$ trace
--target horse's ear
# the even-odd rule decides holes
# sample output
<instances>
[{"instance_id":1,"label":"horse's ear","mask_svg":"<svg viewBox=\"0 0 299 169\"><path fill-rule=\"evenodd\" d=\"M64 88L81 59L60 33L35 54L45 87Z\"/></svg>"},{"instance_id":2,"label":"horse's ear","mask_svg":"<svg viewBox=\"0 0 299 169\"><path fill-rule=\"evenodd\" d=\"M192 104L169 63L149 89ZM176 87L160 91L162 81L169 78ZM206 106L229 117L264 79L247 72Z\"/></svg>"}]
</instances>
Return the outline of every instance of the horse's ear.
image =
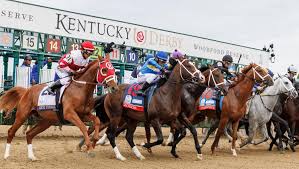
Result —
<instances>
[{"instance_id":1,"label":"horse's ear","mask_svg":"<svg viewBox=\"0 0 299 169\"><path fill-rule=\"evenodd\" d=\"M105 59L109 60L110 62L110 54L108 53L105 54Z\"/></svg>"},{"instance_id":2,"label":"horse's ear","mask_svg":"<svg viewBox=\"0 0 299 169\"><path fill-rule=\"evenodd\" d=\"M98 59L101 60L103 59L103 56L100 54L98 54Z\"/></svg>"}]
</instances>

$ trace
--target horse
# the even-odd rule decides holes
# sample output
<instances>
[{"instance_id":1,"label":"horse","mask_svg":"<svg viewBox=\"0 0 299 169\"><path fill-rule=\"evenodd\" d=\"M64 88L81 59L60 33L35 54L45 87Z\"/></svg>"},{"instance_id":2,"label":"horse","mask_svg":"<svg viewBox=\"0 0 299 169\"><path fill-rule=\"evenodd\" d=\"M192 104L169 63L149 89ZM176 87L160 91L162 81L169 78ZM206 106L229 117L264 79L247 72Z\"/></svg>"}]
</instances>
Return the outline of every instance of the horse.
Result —
<instances>
[{"instance_id":1,"label":"horse","mask_svg":"<svg viewBox=\"0 0 299 169\"><path fill-rule=\"evenodd\" d=\"M187 117L191 115L192 114L196 114L197 105L199 97L200 97L207 87L213 88L214 87L218 90L219 90L223 89L224 85L224 77L220 69L212 67L208 68L209 67L205 68L205 67L200 69L201 73L202 72L206 79L205 86L190 83L184 84L183 89L181 96L181 103L182 109L180 114L177 119L170 124L171 128L171 134L173 133L173 140L176 140L170 144L165 143L167 144L165 145L170 145L172 146L171 153L174 157L178 158L179 157L176 152L176 146L179 142L185 135L186 133L184 129L184 127L188 128L190 131L194 139L196 150L200 146L198 142L197 133L197 132L192 122ZM148 142L150 138L150 134L146 133L147 139ZM171 139L172 135L169 136ZM168 143L170 140L170 138L169 140L168 138ZM151 130L147 130L145 131L149 131ZM200 159L203 157L199 158Z\"/></svg>"},{"instance_id":2,"label":"horse","mask_svg":"<svg viewBox=\"0 0 299 169\"><path fill-rule=\"evenodd\" d=\"M240 146L241 148L246 145L252 142L256 130L259 126L261 133L262 131L263 138L259 141L253 143L256 145L268 140L267 128L266 123L270 121L271 117L274 121L278 122L283 121L277 114L273 113L272 113L280 94L285 93L286 93L294 97L297 97L297 93L291 82L287 77L283 76L280 76L274 80L274 85L272 86L267 87L260 95L256 95L252 97L249 101L250 104L248 113L249 123L249 136L246 142L242 143ZM289 131L291 139L292 137Z\"/></svg>"},{"instance_id":3,"label":"horse","mask_svg":"<svg viewBox=\"0 0 299 169\"><path fill-rule=\"evenodd\" d=\"M280 123L276 128L276 134L275 139L272 135L270 128L271 123L268 123L267 126L268 133L272 141L271 142L269 147L269 151L271 151L274 144L279 147L280 150L282 150L282 137L285 132L289 130L287 129L290 128L290 132L292 137L295 135L296 129L297 123L299 120L299 97L295 98L289 96L285 94L280 94L278 101L278 102L275 107L276 108L274 112L278 114L282 119L286 120L289 125L286 126L284 125L281 126ZM298 94L299 88L299 82L296 82L294 86ZM295 152L294 146L290 145L293 152ZM279 137L279 145L275 142Z\"/></svg>"},{"instance_id":4,"label":"horse","mask_svg":"<svg viewBox=\"0 0 299 169\"><path fill-rule=\"evenodd\" d=\"M112 93L116 93L118 91L118 87L115 81L115 71L110 61L109 57L105 58L99 57L98 59L88 64L88 66L82 71L75 73L69 85L65 90L61 99L61 103L63 110L63 118L75 125L79 128L84 136L87 148L85 149L89 155L99 137L99 132L100 120L95 116L90 113L93 108L93 93L97 84L102 84L109 88ZM26 134L28 153L28 158L33 161L37 160L33 152L32 144L32 140L35 136L48 128L53 124L60 122L60 119L57 115L54 110L50 110L40 111L36 109L40 92L46 87L46 84L42 84L38 85L35 85L28 89L25 89L21 87L15 87L5 92L5 93L0 99L0 110L11 111L15 106L17 109L15 121L8 132L7 142L4 155L4 159L8 159L10 155L10 146L13 138L16 132L24 122L30 115L35 115L40 118L39 122L31 129ZM93 144L88 136L86 127L82 121L93 121L96 130L93 139Z\"/></svg>"},{"instance_id":5,"label":"horse","mask_svg":"<svg viewBox=\"0 0 299 169\"><path fill-rule=\"evenodd\" d=\"M155 131L158 138L156 142L152 143L145 144L144 146L148 148L155 145L161 144L163 141L163 137L161 129L161 122L167 122L176 119L181 112L181 94L183 83L187 82L200 83L205 83L205 78L199 70L194 66L192 62L185 58L175 60L176 64L173 65L174 67L167 81L161 87L157 88L153 95L146 112L140 112L123 107L123 100L125 91L129 85L127 84L120 85L119 88L120 89L118 93L108 93L104 101L105 110L110 120L110 122L106 133L111 145L118 160L126 160L126 158L122 156L117 147L115 143L116 130L122 117L125 119L127 126L126 138L134 153L137 158L141 160L145 158L139 151L135 145L133 139L133 135L137 126L137 123L141 121L146 122L144 121L150 122L153 126ZM200 147L198 155L201 156Z\"/></svg>"},{"instance_id":6,"label":"horse","mask_svg":"<svg viewBox=\"0 0 299 169\"><path fill-rule=\"evenodd\" d=\"M269 75L267 70L259 65L255 64L256 63L252 63L242 69L241 73L238 74L238 80L234 86L231 86L226 95L224 96L222 110L220 116L220 120L217 132L213 143L211 147L212 154L214 154L215 148L218 144L220 137L223 133L226 125L229 120L232 124L233 132L232 148L231 149L233 156L237 156L235 145L237 134L238 125L241 118L245 115L246 109L246 103L251 94L252 89L255 83L261 83L263 82L269 85L273 85L273 81L271 76Z\"/></svg>"}]
</instances>

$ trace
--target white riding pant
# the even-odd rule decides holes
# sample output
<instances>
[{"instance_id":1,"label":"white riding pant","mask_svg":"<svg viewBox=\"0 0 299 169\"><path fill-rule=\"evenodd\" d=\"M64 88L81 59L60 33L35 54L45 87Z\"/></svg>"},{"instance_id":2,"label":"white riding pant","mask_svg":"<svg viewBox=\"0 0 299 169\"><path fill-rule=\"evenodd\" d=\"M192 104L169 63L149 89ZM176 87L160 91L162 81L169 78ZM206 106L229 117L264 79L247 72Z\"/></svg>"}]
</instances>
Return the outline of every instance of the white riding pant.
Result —
<instances>
[{"instance_id":1,"label":"white riding pant","mask_svg":"<svg viewBox=\"0 0 299 169\"><path fill-rule=\"evenodd\" d=\"M70 72L67 71L67 70L59 68L56 68L55 73L56 71L56 73L59 77L60 78L60 82L62 85L66 85L69 84L69 83L71 79Z\"/></svg>"},{"instance_id":2,"label":"white riding pant","mask_svg":"<svg viewBox=\"0 0 299 169\"><path fill-rule=\"evenodd\" d=\"M138 72L137 79L138 83L141 83L146 82L150 84L154 81L157 81L159 79L159 75L155 74L151 74L151 73L144 74L140 72L139 74Z\"/></svg>"}]
</instances>

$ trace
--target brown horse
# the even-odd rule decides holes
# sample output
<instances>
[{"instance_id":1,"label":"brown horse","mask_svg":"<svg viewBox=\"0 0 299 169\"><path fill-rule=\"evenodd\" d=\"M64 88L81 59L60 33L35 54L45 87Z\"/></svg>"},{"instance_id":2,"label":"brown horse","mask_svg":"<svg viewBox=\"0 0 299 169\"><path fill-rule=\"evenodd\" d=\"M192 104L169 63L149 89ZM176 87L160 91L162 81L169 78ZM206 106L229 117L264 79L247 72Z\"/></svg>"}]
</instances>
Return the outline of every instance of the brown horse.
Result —
<instances>
[{"instance_id":1,"label":"brown horse","mask_svg":"<svg viewBox=\"0 0 299 169\"><path fill-rule=\"evenodd\" d=\"M194 138L195 144L195 148L199 154L200 147L198 141L196 129L192 125L185 116L188 116L194 112L196 108L196 102L206 88L207 87L217 87L223 88L224 78L222 72L217 68L209 67L205 67L200 69L204 76L206 80L205 85L191 83L187 83L183 85L183 89L181 95L181 101L182 111L178 118L173 121L168 123L168 125L172 126L171 128L173 132L181 125L176 123L177 119L186 127L190 130ZM101 121L101 126L105 127L104 124L109 125L109 119L106 115L104 108L104 102L105 96L100 96L95 99L95 110L97 115ZM118 128L116 136L121 132L127 129L127 123L123 124L123 119ZM151 134L150 135L149 125L145 124L146 134L148 144L149 143ZM105 138L108 136L105 134L100 140L99 144L105 144ZM174 157L178 157L175 150L175 145L171 152ZM79 147L83 145L82 141ZM148 148L149 152L152 151Z\"/></svg>"},{"instance_id":2,"label":"brown horse","mask_svg":"<svg viewBox=\"0 0 299 169\"><path fill-rule=\"evenodd\" d=\"M273 81L267 70L256 64L252 63L251 64L243 68L241 72L238 76L239 79L237 83L229 89L227 94L223 100L223 105L220 117L220 121L215 139L211 147L212 153L214 153L215 148L218 144L220 137L223 133L226 125L229 120L232 124L233 134L232 147L231 149L234 156L237 156L235 145L237 134L238 125L241 118L245 115L246 109L246 103L251 95L252 89L255 83L261 83L263 82L269 85L273 85Z\"/></svg>"},{"instance_id":3,"label":"brown horse","mask_svg":"<svg viewBox=\"0 0 299 169\"><path fill-rule=\"evenodd\" d=\"M197 132L191 121L186 117L188 117L192 114L197 114L196 107L199 98L208 86L209 87L214 87L218 89L224 88L223 87L224 81L224 77L220 69L211 67L205 67L200 69L200 71L203 72L204 77L205 75L206 82L205 80L205 85L197 84L187 83L183 85L183 89L181 95L181 104L182 108L180 113L177 119L176 119L167 124L171 126L171 133L174 133L174 138L175 142L172 143L174 144L168 144L173 146L172 147L171 153L174 157L178 158L179 157L176 152L176 146L179 141L184 137L186 132L185 131L183 127L185 127L189 129L194 139L196 149L198 154L200 153L200 146L198 142L197 133ZM146 133L147 141L148 143L150 139L150 130L146 129ZM199 160L203 157L198 156ZM148 128L148 125L145 125L145 127ZM180 133L180 137L178 137L179 135Z\"/></svg>"},{"instance_id":4,"label":"brown horse","mask_svg":"<svg viewBox=\"0 0 299 169\"><path fill-rule=\"evenodd\" d=\"M95 116L90 113L93 108L93 93L97 84L101 83L109 87L112 93L118 91L118 87L115 81L115 71L109 59L109 58L104 59L100 56L99 59L92 62L82 71L75 74L69 85L65 90L61 103L63 107L63 115L64 119L76 125L81 131L83 133L87 148L88 154L92 149L99 137L99 132L100 120ZM28 146L28 158L31 160L37 160L33 153L32 140L35 136L48 128L53 124L60 122L60 120L54 110L38 111L36 109L38 102L39 95L42 89L47 86L44 84L33 86L27 90L19 87L15 87L6 92L0 99L0 110L3 109L10 111L16 106L17 109L15 122L8 131L7 143L4 156L4 160L8 158L10 154L10 145L16 132L24 122L30 115L37 115L41 120L31 129L26 133L26 137ZM86 127L83 121L94 121L95 133L93 137L93 146L88 136Z\"/></svg>"},{"instance_id":5,"label":"brown horse","mask_svg":"<svg viewBox=\"0 0 299 169\"><path fill-rule=\"evenodd\" d=\"M112 93L107 95L104 101L105 110L110 120L109 126L106 132L111 145L112 145L114 151L117 159L122 160L126 160L120 153L115 143L116 130L122 117L126 120L127 126L126 138L132 149L135 155L140 159L144 159L143 155L139 151L135 145L133 141L133 135L137 126L137 122L143 121L143 122L147 121L156 126L155 130L158 140L154 143L150 143L152 147L152 145L157 145L163 143L163 137L161 129L161 122L168 122L176 119L181 112L181 93L184 82L189 82L200 83L204 82L204 77L201 73L189 60L183 58L178 60L175 66L166 83L156 90L152 98L147 111L148 115L146 116L144 112L140 112L125 108L123 108L123 104L124 92L129 85L125 84L119 86L120 92L116 93Z\"/></svg>"},{"instance_id":6,"label":"brown horse","mask_svg":"<svg viewBox=\"0 0 299 169\"><path fill-rule=\"evenodd\" d=\"M294 136L296 131L296 127L298 127L299 121L299 97L295 98L289 96L285 94L280 94L280 96L277 104L275 107L276 113L283 119L287 121L287 125L280 124L276 125L276 134L275 138L273 138L270 127L271 127L271 122L268 123L267 126L268 133L272 141L270 144L269 151L271 151L274 144L280 148L281 148L283 134L289 129L285 127L288 126L290 129L291 135ZM298 93L299 89L299 82L295 82L295 88ZM294 147L290 144L292 151L296 152L295 151ZM279 143L278 145L276 141L279 137Z\"/></svg>"}]
</instances>

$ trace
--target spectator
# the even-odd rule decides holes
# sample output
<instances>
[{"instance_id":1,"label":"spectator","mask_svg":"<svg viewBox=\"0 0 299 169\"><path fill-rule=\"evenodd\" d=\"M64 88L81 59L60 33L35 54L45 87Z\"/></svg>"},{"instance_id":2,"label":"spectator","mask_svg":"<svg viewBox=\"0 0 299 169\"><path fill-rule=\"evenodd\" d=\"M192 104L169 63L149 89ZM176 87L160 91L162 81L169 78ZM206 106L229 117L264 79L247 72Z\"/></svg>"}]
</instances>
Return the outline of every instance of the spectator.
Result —
<instances>
[{"instance_id":1,"label":"spectator","mask_svg":"<svg viewBox=\"0 0 299 169\"><path fill-rule=\"evenodd\" d=\"M36 60L35 64L32 68L31 77L32 80L31 81L32 85L38 84L39 82L39 74L40 72L38 66L38 60ZM41 66L42 69L46 64L53 62L52 61L52 60L53 59L49 58L45 60L44 60Z\"/></svg>"}]
</instances>

